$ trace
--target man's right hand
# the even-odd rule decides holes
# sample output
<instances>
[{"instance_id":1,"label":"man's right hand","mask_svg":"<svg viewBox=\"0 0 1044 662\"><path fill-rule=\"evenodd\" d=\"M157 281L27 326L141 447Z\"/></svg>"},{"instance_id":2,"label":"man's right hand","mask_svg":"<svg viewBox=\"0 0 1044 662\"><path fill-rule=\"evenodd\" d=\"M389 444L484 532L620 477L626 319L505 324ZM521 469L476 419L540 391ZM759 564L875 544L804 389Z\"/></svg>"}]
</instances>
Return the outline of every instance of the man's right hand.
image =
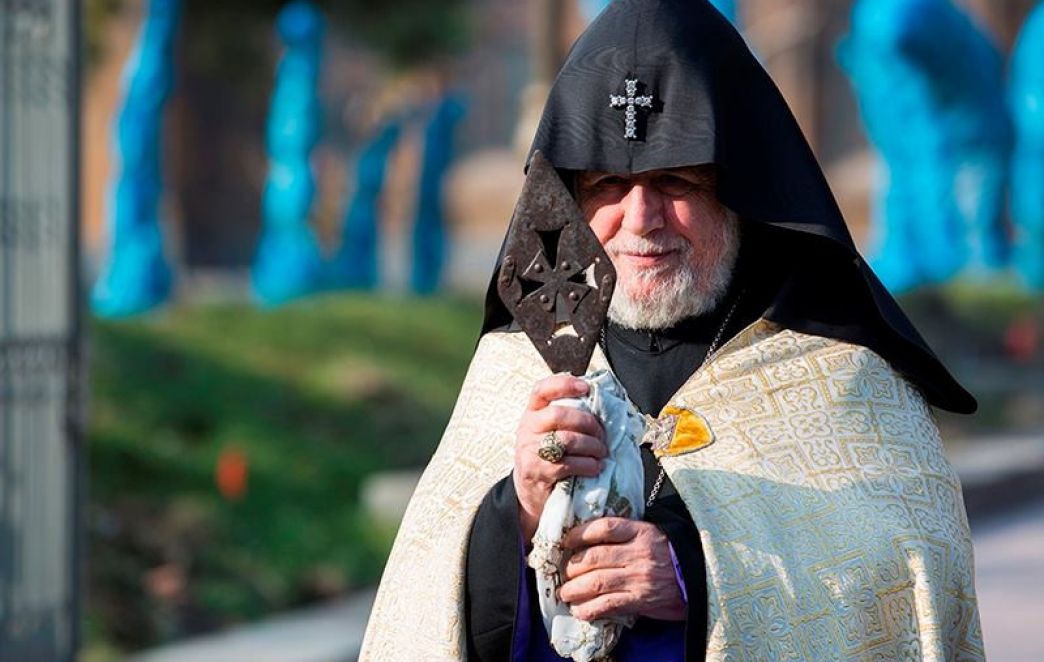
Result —
<instances>
[{"instance_id":1,"label":"man's right hand","mask_svg":"<svg viewBox=\"0 0 1044 662\"><path fill-rule=\"evenodd\" d=\"M536 384L517 430L513 480L519 503L519 513L522 532L527 542L533 538L545 503L555 483L570 476L595 477L601 470L607 453L602 425L594 415L574 408L551 405L552 401L564 398L576 398L588 394L588 384L582 380L567 374L558 374L544 379ZM566 453L559 463L552 463L539 457L538 450L552 430Z\"/></svg>"}]
</instances>

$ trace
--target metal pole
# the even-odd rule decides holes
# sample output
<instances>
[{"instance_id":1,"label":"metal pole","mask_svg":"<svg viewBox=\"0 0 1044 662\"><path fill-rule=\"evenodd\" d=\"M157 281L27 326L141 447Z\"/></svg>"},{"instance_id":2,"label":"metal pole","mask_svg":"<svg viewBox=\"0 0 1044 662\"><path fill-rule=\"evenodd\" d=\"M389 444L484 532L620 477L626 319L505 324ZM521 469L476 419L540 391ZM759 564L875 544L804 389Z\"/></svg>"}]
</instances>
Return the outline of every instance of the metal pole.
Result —
<instances>
[{"instance_id":1,"label":"metal pole","mask_svg":"<svg viewBox=\"0 0 1044 662\"><path fill-rule=\"evenodd\" d=\"M74 660L78 644L80 566L80 496L82 492L81 432L82 334L78 292L79 58L80 3L69 0L0 0L0 289L0 659Z\"/></svg>"},{"instance_id":2,"label":"metal pole","mask_svg":"<svg viewBox=\"0 0 1044 662\"><path fill-rule=\"evenodd\" d=\"M83 516L87 501L86 456L84 447L86 366L84 360L85 330L83 324L84 299L82 295L81 232L81 131L82 99L81 95L83 51L82 2L72 0L69 14L70 54L66 68L68 79L68 127L70 142L67 163L69 180L67 187L69 201L67 258L68 262L67 303L69 314L69 333L67 347L67 384L65 408L66 447L70 458L70 524L72 547L69 560L71 625L72 630L67 660L71 662L77 658L81 643L81 624L85 584L83 575L85 546Z\"/></svg>"}]
</instances>

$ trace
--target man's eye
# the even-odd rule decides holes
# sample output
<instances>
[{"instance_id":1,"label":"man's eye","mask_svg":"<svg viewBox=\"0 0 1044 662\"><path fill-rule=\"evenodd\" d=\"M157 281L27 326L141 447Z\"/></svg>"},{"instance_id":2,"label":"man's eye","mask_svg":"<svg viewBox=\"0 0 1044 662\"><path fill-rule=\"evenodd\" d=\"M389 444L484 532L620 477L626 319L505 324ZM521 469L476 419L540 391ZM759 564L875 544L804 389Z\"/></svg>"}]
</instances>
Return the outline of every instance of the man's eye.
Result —
<instances>
[{"instance_id":1,"label":"man's eye","mask_svg":"<svg viewBox=\"0 0 1044 662\"><path fill-rule=\"evenodd\" d=\"M654 186L664 194L671 196L680 196L685 195L699 188L699 184L682 177L674 175L660 175L654 181Z\"/></svg>"},{"instance_id":2,"label":"man's eye","mask_svg":"<svg viewBox=\"0 0 1044 662\"><path fill-rule=\"evenodd\" d=\"M627 182L622 177L612 176L604 177L597 180L593 183L593 187L599 189L611 189L624 186Z\"/></svg>"},{"instance_id":3,"label":"man's eye","mask_svg":"<svg viewBox=\"0 0 1044 662\"><path fill-rule=\"evenodd\" d=\"M612 196L620 197L625 193L628 186L628 182L625 178L617 176L605 176L596 179L586 184L581 187L581 192L584 197L594 197L602 199L606 199Z\"/></svg>"}]
</instances>

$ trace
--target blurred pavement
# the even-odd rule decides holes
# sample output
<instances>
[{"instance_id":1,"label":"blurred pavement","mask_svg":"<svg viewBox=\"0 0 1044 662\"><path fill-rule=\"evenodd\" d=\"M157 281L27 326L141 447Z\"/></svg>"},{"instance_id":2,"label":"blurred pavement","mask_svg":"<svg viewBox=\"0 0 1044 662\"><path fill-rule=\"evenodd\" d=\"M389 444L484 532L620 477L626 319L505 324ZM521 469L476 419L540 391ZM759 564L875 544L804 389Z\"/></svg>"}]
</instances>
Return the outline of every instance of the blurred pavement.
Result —
<instances>
[{"instance_id":1,"label":"blurred pavement","mask_svg":"<svg viewBox=\"0 0 1044 662\"><path fill-rule=\"evenodd\" d=\"M1015 512L997 516L993 520L973 525L973 538L975 542L976 582L985 647L988 659L1000 662L1038 662L1044 659L1044 500L1039 500Z\"/></svg>"},{"instance_id":2,"label":"blurred pavement","mask_svg":"<svg viewBox=\"0 0 1044 662\"><path fill-rule=\"evenodd\" d=\"M348 599L321 606L298 610L227 631L156 649L133 658L137 662L344 662L357 660L366 623L375 593L374 588L352 594Z\"/></svg>"}]
</instances>

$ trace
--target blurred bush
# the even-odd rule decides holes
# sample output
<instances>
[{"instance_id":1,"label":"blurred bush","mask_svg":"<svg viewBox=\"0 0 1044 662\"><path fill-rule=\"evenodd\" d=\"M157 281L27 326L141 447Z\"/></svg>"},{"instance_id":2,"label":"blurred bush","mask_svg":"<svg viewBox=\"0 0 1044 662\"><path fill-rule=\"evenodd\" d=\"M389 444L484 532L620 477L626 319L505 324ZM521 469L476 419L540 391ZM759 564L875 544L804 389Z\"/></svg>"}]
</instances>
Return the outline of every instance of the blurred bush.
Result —
<instances>
[{"instance_id":1,"label":"blurred bush","mask_svg":"<svg viewBox=\"0 0 1044 662\"><path fill-rule=\"evenodd\" d=\"M1009 433L1036 433L1044 429L1044 298L1027 292L1012 279L987 282L960 280L943 287L925 287L903 296L900 302L931 347L964 386L970 390L979 402L979 410L974 417L937 411L945 441L985 439Z\"/></svg>"},{"instance_id":2,"label":"blurred bush","mask_svg":"<svg viewBox=\"0 0 1044 662\"><path fill-rule=\"evenodd\" d=\"M471 30L467 0L386 0L376 3L365 0L313 0L325 13L337 30L375 51L395 68L409 68L428 63L433 58L459 53L468 45ZM191 50L196 52L195 57L216 66L244 70L256 69L257 53L252 51L257 45L234 38L235 34L242 34L245 25L256 21L272 23L277 12L289 0L185 0L184 20L186 29L191 32ZM94 61L103 51L106 22L130 0L86 0L85 24L89 57Z\"/></svg>"},{"instance_id":3,"label":"blurred bush","mask_svg":"<svg viewBox=\"0 0 1044 662\"><path fill-rule=\"evenodd\" d=\"M121 323L92 322L90 380L87 636L93 647L140 648L341 593L377 581L393 534L370 521L359 505L359 485L371 471L424 465L440 438L473 349L480 318L478 302L324 296L271 312L241 304L174 309L152 318ZM237 489L229 492L228 457Z\"/></svg>"}]
</instances>

